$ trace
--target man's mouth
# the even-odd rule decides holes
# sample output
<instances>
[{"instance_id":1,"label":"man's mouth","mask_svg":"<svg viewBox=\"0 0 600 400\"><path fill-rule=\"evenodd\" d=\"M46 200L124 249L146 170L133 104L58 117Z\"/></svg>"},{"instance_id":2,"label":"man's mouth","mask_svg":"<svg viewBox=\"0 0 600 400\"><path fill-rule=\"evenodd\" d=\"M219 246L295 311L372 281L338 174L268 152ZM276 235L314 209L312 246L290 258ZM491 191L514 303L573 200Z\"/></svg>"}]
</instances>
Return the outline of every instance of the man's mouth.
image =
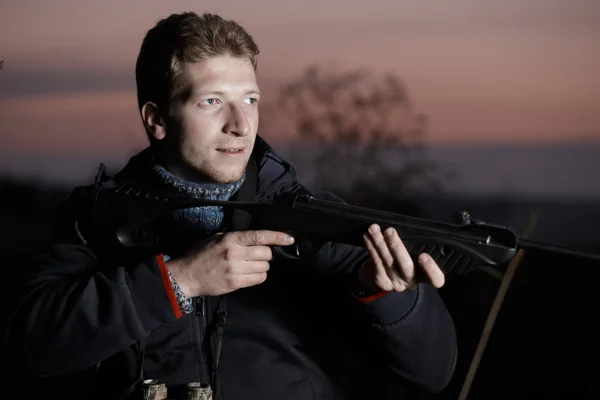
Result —
<instances>
[{"instance_id":1,"label":"man's mouth","mask_svg":"<svg viewBox=\"0 0 600 400\"><path fill-rule=\"evenodd\" d=\"M218 148L217 151L228 154L238 154L243 153L244 149L243 147L233 147L229 148Z\"/></svg>"}]
</instances>

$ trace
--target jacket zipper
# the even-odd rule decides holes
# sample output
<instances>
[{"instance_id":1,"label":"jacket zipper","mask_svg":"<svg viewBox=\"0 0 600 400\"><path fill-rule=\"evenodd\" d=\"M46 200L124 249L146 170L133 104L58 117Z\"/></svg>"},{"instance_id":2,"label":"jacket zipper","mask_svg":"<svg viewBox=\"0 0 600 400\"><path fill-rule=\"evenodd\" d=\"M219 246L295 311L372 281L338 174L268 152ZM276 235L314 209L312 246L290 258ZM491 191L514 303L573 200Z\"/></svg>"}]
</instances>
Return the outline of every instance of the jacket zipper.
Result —
<instances>
[{"instance_id":1,"label":"jacket zipper","mask_svg":"<svg viewBox=\"0 0 600 400\"><path fill-rule=\"evenodd\" d=\"M204 365L205 374L201 374L200 378L202 382L206 383L210 383L210 373L206 356L205 351L204 340L207 323L206 314L206 308L205 301L204 297L196 297L196 323L198 332L197 337L199 350L201 354L198 358L198 362Z\"/></svg>"}]
</instances>

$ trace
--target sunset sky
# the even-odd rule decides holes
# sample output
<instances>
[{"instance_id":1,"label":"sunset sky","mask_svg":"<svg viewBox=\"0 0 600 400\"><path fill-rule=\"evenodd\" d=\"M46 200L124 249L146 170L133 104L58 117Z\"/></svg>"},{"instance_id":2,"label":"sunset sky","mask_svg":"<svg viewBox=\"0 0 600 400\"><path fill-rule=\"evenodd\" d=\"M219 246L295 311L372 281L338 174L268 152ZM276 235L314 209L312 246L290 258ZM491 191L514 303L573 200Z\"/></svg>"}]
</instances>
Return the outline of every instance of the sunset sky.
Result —
<instances>
[{"instance_id":1,"label":"sunset sky","mask_svg":"<svg viewBox=\"0 0 600 400\"><path fill-rule=\"evenodd\" d=\"M600 0L452 0L288 1L274 0L201 2L197 1L158 1L4 0L0 5L0 59L4 59L4 69L0 71L0 154L125 154L147 143L137 115L133 69L143 36L159 19L179 11L214 12L243 24L260 45L259 79L267 100L283 82L298 75L308 64L317 63L342 70L366 66L375 71L393 71L405 81L417 110L430 115L428 139L431 143L532 142L580 140L600 141Z\"/></svg>"}]
</instances>

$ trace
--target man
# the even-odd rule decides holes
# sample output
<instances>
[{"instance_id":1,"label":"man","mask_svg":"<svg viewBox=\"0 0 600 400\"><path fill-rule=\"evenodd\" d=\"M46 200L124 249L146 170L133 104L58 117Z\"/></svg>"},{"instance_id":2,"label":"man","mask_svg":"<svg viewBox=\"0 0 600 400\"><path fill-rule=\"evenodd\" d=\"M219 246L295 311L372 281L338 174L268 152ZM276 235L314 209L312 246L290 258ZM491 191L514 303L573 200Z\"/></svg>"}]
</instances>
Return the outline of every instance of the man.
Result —
<instances>
[{"instance_id":1,"label":"man","mask_svg":"<svg viewBox=\"0 0 600 400\"><path fill-rule=\"evenodd\" d=\"M210 384L215 399L308 399L401 398L407 388L435 392L445 388L453 372L456 358L456 340L453 322L436 290L444 284L444 274L431 258L423 254L415 265L394 229L383 232L374 224L364 236L366 250L330 242L298 263L276 255L271 249L290 245L296 239L282 232L226 229L232 224L231 214L219 207L192 208L176 212L161 221L172 242L181 244L181 252L118 257L104 248L91 223L96 188L113 186L126 178L163 191L208 199L274 199L287 192L309 191L298 182L294 168L257 136L259 91L255 73L259 51L251 36L236 23L211 14L182 13L161 20L144 38L136 68L139 108L151 144L113 178L101 173L93 186L77 188L61 209L56 237L46 255L33 270L9 330L10 344L18 350L31 375L45 378L42 393L54 388L62 398L135 398L142 380L155 379L167 385L169 398L182 398L187 382Z\"/></svg>"}]
</instances>

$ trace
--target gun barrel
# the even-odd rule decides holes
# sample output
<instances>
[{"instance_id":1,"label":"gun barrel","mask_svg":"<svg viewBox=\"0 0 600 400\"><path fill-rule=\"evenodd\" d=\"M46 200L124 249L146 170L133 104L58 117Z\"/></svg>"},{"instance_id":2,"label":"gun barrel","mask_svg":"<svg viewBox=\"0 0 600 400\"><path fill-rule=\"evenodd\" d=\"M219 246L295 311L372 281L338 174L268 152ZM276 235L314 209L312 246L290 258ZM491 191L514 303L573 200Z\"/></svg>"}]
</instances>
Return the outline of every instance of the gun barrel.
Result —
<instances>
[{"instance_id":1,"label":"gun barrel","mask_svg":"<svg viewBox=\"0 0 600 400\"><path fill-rule=\"evenodd\" d=\"M297 196L292 207L296 210L305 211L309 213L320 213L325 217L331 217L363 224L365 227L373 223L379 223L383 229L390 226L399 229L405 233L411 232L415 234L430 235L440 237L451 237L476 244L498 245L512 247L516 244L516 234L505 227L500 229L492 226L460 225L430 220L373 209L322 200L307 196Z\"/></svg>"},{"instance_id":2,"label":"gun barrel","mask_svg":"<svg viewBox=\"0 0 600 400\"><path fill-rule=\"evenodd\" d=\"M536 252L540 252L570 256L596 261L600 261L600 254L591 252L557 245L528 239L519 238L518 243L518 247L526 251L531 250Z\"/></svg>"}]
</instances>

